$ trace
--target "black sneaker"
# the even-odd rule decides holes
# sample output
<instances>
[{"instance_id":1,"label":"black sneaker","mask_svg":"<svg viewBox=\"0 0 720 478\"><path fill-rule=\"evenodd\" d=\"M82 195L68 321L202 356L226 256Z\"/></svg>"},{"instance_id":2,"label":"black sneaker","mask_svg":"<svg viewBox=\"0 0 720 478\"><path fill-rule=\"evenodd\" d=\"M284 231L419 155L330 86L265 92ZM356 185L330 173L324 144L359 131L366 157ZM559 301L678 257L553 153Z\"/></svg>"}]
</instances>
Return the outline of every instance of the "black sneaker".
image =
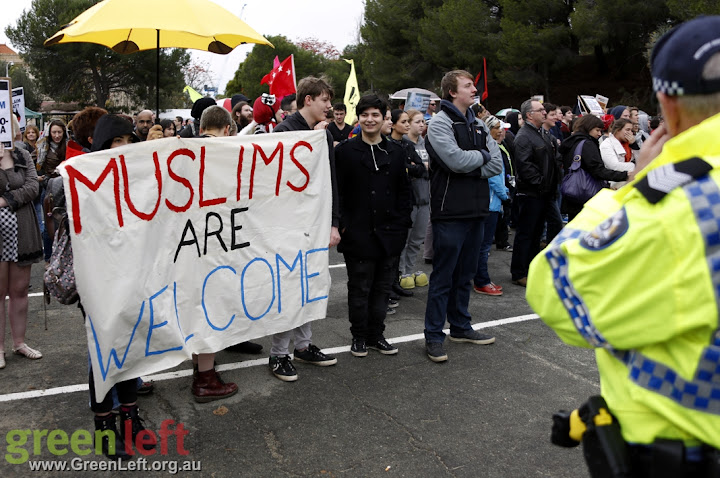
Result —
<instances>
[{"instance_id":1,"label":"black sneaker","mask_svg":"<svg viewBox=\"0 0 720 478\"><path fill-rule=\"evenodd\" d=\"M396 312L395 308L388 307L386 311L386 315L392 315L396 313Z\"/></svg>"},{"instance_id":2,"label":"black sneaker","mask_svg":"<svg viewBox=\"0 0 720 478\"><path fill-rule=\"evenodd\" d=\"M298 361L320 366L329 366L337 363L337 359L334 357L326 355L317 347L311 344L306 350L301 352L296 349L294 351L294 358Z\"/></svg>"},{"instance_id":3,"label":"black sneaker","mask_svg":"<svg viewBox=\"0 0 720 478\"><path fill-rule=\"evenodd\" d=\"M398 353L398 348L395 347L387 342L386 339L382 337L376 341L371 341L367 343L367 347L378 351L382 354L387 355L393 355Z\"/></svg>"},{"instance_id":4,"label":"black sneaker","mask_svg":"<svg viewBox=\"0 0 720 478\"><path fill-rule=\"evenodd\" d=\"M400 296L391 291L389 296L390 300L394 300L396 301L400 300Z\"/></svg>"},{"instance_id":5,"label":"black sneaker","mask_svg":"<svg viewBox=\"0 0 720 478\"><path fill-rule=\"evenodd\" d=\"M269 363L272 373L280 380L288 382L298 380L297 372L289 356L287 354L282 356L270 356Z\"/></svg>"},{"instance_id":6,"label":"black sneaker","mask_svg":"<svg viewBox=\"0 0 720 478\"><path fill-rule=\"evenodd\" d=\"M388 307L391 308L395 308L399 306L399 304L398 300L396 300L390 299L388 303Z\"/></svg>"},{"instance_id":7,"label":"black sneaker","mask_svg":"<svg viewBox=\"0 0 720 478\"><path fill-rule=\"evenodd\" d=\"M364 357L368 355L368 353L364 339L357 339L353 338L351 348L350 350L352 355L356 357Z\"/></svg>"},{"instance_id":8,"label":"black sneaker","mask_svg":"<svg viewBox=\"0 0 720 478\"><path fill-rule=\"evenodd\" d=\"M426 352L429 358L434 362L443 362L448 360L448 357L444 350L443 344L439 342L427 342L426 345Z\"/></svg>"},{"instance_id":9,"label":"black sneaker","mask_svg":"<svg viewBox=\"0 0 720 478\"><path fill-rule=\"evenodd\" d=\"M450 340L454 342L464 342L483 345L491 344L495 342L495 337L483 334L480 333L474 330L470 329L459 335L454 336L450 334Z\"/></svg>"}]
</instances>

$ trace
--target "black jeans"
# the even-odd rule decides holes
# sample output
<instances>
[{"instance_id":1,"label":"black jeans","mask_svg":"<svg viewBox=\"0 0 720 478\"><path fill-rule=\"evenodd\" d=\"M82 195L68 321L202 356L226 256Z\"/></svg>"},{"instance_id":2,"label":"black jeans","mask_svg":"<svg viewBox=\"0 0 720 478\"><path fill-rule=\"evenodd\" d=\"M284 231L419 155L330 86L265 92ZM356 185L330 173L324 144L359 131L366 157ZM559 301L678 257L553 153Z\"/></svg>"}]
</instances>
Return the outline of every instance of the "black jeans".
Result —
<instances>
[{"instance_id":1,"label":"black jeans","mask_svg":"<svg viewBox=\"0 0 720 478\"><path fill-rule=\"evenodd\" d=\"M112 391L111 389L99 403L95 394L94 379L92 367L90 367L89 376L89 384L91 404L91 410L96 413L107 413L112 411L113 405ZM137 399L137 392L138 382L136 377L132 379L116 383L114 387L118 395L118 399L121 404L126 403L134 403Z\"/></svg>"},{"instance_id":2,"label":"black jeans","mask_svg":"<svg viewBox=\"0 0 720 478\"><path fill-rule=\"evenodd\" d=\"M344 255L348 277L348 312L351 325L350 330L353 338L369 341L375 341L383 337L384 325L391 287L397 271L397 257L386 257L374 259L361 259L345 253Z\"/></svg>"},{"instance_id":3,"label":"black jeans","mask_svg":"<svg viewBox=\"0 0 720 478\"><path fill-rule=\"evenodd\" d=\"M527 277L530 262L540 250L540 243L544 224L548 211L552 206L553 199L535 197L524 195L516 195L515 200L518 206L518 214L516 218L516 233L514 241L511 265L512 281Z\"/></svg>"}]
</instances>

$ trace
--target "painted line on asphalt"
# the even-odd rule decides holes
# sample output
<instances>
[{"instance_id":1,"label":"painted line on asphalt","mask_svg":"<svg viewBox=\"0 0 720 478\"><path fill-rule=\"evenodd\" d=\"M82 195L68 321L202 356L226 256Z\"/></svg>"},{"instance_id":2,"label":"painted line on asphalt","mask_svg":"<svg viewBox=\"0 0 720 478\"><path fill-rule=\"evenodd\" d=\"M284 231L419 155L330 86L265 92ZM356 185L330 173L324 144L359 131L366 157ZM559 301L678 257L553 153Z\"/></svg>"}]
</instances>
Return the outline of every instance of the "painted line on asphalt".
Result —
<instances>
[{"instance_id":1,"label":"painted line on asphalt","mask_svg":"<svg viewBox=\"0 0 720 478\"><path fill-rule=\"evenodd\" d=\"M40 390L36 390L0 395L0 402L7 402L32 398L37 398L84 391L88 391L88 384L79 384ZM473 330L478 330L510 324L539 319L539 315L533 314L519 316L479 323L473 325ZM268 364L268 357L226 364L216 366L219 372L254 367ZM163 381L192 376L192 369L143 376L143 380ZM387 339L388 343L395 344L424 340L424 334L421 333ZM346 353L350 351L350 346L340 346L331 348L321 349L327 354ZM445 328L444 333L449 335L449 330Z\"/></svg>"}]
</instances>

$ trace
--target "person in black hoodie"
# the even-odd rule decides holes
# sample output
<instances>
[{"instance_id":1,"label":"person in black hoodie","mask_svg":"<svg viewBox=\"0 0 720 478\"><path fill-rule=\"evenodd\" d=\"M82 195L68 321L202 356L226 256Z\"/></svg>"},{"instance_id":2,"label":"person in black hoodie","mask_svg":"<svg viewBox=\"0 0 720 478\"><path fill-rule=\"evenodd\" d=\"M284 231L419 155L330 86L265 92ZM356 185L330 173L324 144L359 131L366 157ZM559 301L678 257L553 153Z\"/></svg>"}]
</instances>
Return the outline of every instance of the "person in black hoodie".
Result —
<instances>
[{"instance_id":1,"label":"person in black hoodie","mask_svg":"<svg viewBox=\"0 0 720 478\"><path fill-rule=\"evenodd\" d=\"M362 134L339 144L336 150L337 161L336 165L341 217L341 241L337 249L344 254L348 277L348 306L352 337L351 354L361 358L368 354L367 347L386 355L396 354L399 350L387 342L383 336L386 311L392 283L396 274L396 260L405 245L409 228L412 224L410 217L412 209L410 182L406 170L407 153L401 145L389 140L381 135L387 105L375 95L366 95L359 100L356 109Z\"/></svg>"},{"instance_id":2,"label":"person in black hoodie","mask_svg":"<svg viewBox=\"0 0 720 478\"><path fill-rule=\"evenodd\" d=\"M585 115L575 121L573 128L573 134L562 143L559 150L563 160L564 169L567 175L575 155L575 150L581 141L585 141L581 150L581 168L594 178L604 181L626 181L628 173L624 171L616 171L605 168L599 148L598 138L602 135L603 123L599 118L593 115ZM582 210L583 204L563 196L562 210L568 215L570 221Z\"/></svg>"},{"instance_id":3,"label":"person in black hoodie","mask_svg":"<svg viewBox=\"0 0 720 478\"><path fill-rule=\"evenodd\" d=\"M297 372L289 356L289 348L290 340L294 340L294 360L320 366L329 366L338 363L336 358L325 354L316 346L311 343L312 336L311 321L293 329L273 335L269 361L270 369L274 376L283 381L297 381ZM298 111L288 117L274 128L273 132L279 132L320 129L327 129L326 113L332 108L331 102L333 95L333 90L323 78L305 77L298 83L297 94ZM327 136L331 176L332 198L332 220L331 235L329 239L329 247L334 247L340 242L338 196L335 174L335 161L332 136L326 130Z\"/></svg>"}]
</instances>

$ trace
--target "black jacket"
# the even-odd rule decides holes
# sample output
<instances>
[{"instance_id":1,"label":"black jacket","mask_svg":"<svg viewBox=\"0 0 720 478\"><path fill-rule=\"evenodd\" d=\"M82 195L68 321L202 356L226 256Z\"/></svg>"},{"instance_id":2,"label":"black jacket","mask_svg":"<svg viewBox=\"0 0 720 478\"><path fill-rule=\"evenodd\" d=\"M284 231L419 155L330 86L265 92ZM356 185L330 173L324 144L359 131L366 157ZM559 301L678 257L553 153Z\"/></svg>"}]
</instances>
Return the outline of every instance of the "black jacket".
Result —
<instances>
[{"instance_id":1,"label":"black jacket","mask_svg":"<svg viewBox=\"0 0 720 478\"><path fill-rule=\"evenodd\" d=\"M342 239L338 246L339 251L354 257L372 259L399 255L405 246L408 230L412 225L410 216L412 209L410 184L405 168L405 154L402 148L384 138L379 144L372 146L361 140L363 136L359 135L341 143L336 147L337 165L337 175L341 214L340 223L340 231Z\"/></svg>"},{"instance_id":2,"label":"black jacket","mask_svg":"<svg viewBox=\"0 0 720 478\"><path fill-rule=\"evenodd\" d=\"M561 163L551 136L546 133L542 133L530 123L526 122L519 130L514 141L514 155L517 193L535 197L555 198L561 178Z\"/></svg>"},{"instance_id":3,"label":"black jacket","mask_svg":"<svg viewBox=\"0 0 720 478\"><path fill-rule=\"evenodd\" d=\"M417 152L413 143L407 139L397 140L389 136L387 136L388 141L400 146L403 150L405 154L405 163L407 173L411 179L412 195L412 205L424 205L429 204L428 191L423 195L420 191L416 192L416 188L428 187L427 182L429 175L428 171ZM418 178L420 182L415 181Z\"/></svg>"},{"instance_id":4,"label":"black jacket","mask_svg":"<svg viewBox=\"0 0 720 478\"><path fill-rule=\"evenodd\" d=\"M598 140L587 134L578 132L567 138L560 146L560 153L562 157L565 172L567 172L572 163L576 147L580 141L585 140L581 153L581 167L594 178L607 181L623 181L627 180L627 172L623 171L616 171L608 169L605 166L600 153Z\"/></svg>"},{"instance_id":5,"label":"black jacket","mask_svg":"<svg viewBox=\"0 0 720 478\"><path fill-rule=\"evenodd\" d=\"M335 156L332 136L326 130L327 138L331 173L332 201L332 227L339 227L339 221L340 215L339 210L338 193L336 177ZM274 133L293 131L312 131L303 116L298 111L288 117L273 129Z\"/></svg>"}]
</instances>

